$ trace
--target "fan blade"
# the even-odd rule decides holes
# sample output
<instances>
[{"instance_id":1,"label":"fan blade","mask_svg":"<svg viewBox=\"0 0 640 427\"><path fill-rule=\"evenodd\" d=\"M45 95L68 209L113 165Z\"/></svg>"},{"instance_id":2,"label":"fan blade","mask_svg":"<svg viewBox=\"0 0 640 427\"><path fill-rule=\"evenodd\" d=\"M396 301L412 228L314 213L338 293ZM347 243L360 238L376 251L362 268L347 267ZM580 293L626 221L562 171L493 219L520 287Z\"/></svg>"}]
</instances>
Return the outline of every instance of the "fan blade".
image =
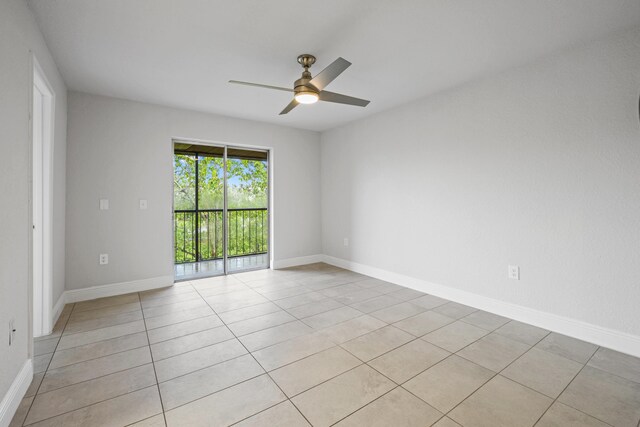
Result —
<instances>
[{"instance_id":1,"label":"fan blade","mask_svg":"<svg viewBox=\"0 0 640 427\"><path fill-rule=\"evenodd\" d=\"M271 89L285 91L290 92L294 92L294 90L289 88L280 87L268 85L254 83L239 81L233 80L229 80L229 83L238 84L257 87Z\"/></svg>"},{"instance_id":2,"label":"fan blade","mask_svg":"<svg viewBox=\"0 0 640 427\"><path fill-rule=\"evenodd\" d=\"M365 107L370 103L370 101L341 94L327 91L321 91L319 94L319 100L350 105Z\"/></svg>"},{"instance_id":3,"label":"fan blade","mask_svg":"<svg viewBox=\"0 0 640 427\"><path fill-rule=\"evenodd\" d=\"M299 105L298 100L297 102L294 98L279 114L282 115L286 114L289 112L298 105Z\"/></svg>"},{"instance_id":4,"label":"fan blade","mask_svg":"<svg viewBox=\"0 0 640 427\"><path fill-rule=\"evenodd\" d=\"M320 91L322 90L337 77L348 68L351 64L350 62L341 57L340 57L332 63L314 77L309 83L316 87Z\"/></svg>"}]
</instances>

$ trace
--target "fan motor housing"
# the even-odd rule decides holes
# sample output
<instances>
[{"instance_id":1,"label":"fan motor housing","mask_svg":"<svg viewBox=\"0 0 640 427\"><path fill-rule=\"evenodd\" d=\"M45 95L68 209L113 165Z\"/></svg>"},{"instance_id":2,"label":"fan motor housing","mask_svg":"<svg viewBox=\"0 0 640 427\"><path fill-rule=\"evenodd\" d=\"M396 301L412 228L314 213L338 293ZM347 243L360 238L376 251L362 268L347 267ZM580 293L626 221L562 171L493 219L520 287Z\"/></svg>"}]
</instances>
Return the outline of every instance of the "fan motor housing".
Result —
<instances>
[{"instance_id":1,"label":"fan motor housing","mask_svg":"<svg viewBox=\"0 0 640 427\"><path fill-rule=\"evenodd\" d=\"M303 77L295 81L294 86L294 93L296 94L306 92L312 92L317 94L320 92L314 86L309 83L311 79L309 78Z\"/></svg>"}]
</instances>

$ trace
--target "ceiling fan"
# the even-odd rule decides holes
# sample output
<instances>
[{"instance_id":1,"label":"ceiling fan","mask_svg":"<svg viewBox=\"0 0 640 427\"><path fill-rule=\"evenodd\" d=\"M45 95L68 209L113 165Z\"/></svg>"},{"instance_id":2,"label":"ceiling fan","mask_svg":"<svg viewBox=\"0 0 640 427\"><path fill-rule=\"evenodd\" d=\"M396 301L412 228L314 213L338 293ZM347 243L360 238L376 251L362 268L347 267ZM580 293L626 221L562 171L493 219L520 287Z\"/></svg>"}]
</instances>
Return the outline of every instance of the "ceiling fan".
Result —
<instances>
[{"instance_id":1,"label":"ceiling fan","mask_svg":"<svg viewBox=\"0 0 640 427\"><path fill-rule=\"evenodd\" d=\"M294 98L280 113L280 115L286 114L300 104L313 104L319 100L323 101L364 107L368 105L370 101L324 90L324 88L343 72L352 64L350 62L340 57L315 76L312 78L309 68L315 63L316 59L313 55L307 54L298 55L297 61L304 69L301 79L295 80L293 89L282 87L239 81L230 80L229 83L239 84L277 90L285 91L294 93Z\"/></svg>"}]
</instances>

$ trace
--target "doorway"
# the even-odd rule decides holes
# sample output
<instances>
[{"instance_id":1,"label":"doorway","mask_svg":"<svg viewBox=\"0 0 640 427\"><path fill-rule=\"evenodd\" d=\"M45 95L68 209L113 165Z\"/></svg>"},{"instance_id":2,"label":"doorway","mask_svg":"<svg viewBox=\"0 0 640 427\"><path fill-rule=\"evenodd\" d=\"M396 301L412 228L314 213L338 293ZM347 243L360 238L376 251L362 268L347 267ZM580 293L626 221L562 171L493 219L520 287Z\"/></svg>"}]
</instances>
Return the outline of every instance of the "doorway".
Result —
<instances>
[{"instance_id":1,"label":"doorway","mask_svg":"<svg viewBox=\"0 0 640 427\"><path fill-rule=\"evenodd\" d=\"M32 180L31 196L32 220L32 262L33 304L32 308L33 318L33 336L37 337L49 334L52 330L52 217L52 160L54 109L54 93L41 68L34 56L33 61L33 94L31 119L32 123Z\"/></svg>"},{"instance_id":2,"label":"doorway","mask_svg":"<svg viewBox=\"0 0 640 427\"><path fill-rule=\"evenodd\" d=\"M174 141L174 209L173 213L174 251L174 272L176 280L185 280L226 274L269 267L269 154L267 150L251 149L220 145L204 145L181 141Z\"/></svg>"}]
</instances>

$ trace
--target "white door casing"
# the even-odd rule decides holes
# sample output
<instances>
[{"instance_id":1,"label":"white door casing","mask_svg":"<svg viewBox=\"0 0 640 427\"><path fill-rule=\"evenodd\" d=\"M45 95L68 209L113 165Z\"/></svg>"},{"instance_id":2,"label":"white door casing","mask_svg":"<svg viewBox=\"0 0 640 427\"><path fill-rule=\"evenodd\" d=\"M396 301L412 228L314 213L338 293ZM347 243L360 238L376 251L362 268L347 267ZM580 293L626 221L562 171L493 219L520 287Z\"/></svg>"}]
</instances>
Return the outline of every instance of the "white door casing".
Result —
<instances>
[{"instance_id":1,"label":"white door casing","mask_svg":"<svg viewBox=\"0 0 640 427\"><path fill-rule=\"evenodd\" d=\"M32 122L32 195L31 199L32 211L32 255L33 313L33 333L34 337L50 334L53 328L52 321L52 280L53 276L52 265L52 191L54 116L55 95L42 69L34 55L33 60L33 99L31 116Z\"/></svg>"}]
</instances>

